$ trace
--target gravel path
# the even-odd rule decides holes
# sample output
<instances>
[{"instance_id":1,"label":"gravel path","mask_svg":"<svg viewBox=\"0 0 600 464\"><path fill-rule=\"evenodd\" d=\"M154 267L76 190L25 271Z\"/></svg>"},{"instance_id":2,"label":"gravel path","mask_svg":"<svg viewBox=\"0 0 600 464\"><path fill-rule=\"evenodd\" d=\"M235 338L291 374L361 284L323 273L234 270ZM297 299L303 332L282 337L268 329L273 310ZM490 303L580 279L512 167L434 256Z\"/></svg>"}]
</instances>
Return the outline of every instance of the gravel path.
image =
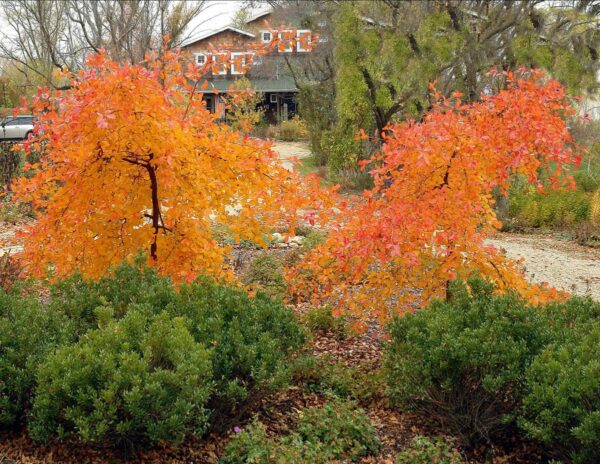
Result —
<instances>
[{"instance_id":1,"label":"gravel path","mask_svg":"<svg viewBox=\"0 0 600 464\"><path fill-rule=\"evenodd\" d=\"M311 155L311 152L306 142L293 142L275 141L272 148L278 155L283 165L286 169L291 170L294 164L292 159L297 158L299 159L307 157Z\"/></svg>"},{"instance_id":2,"label":"gravel path","mask_svg":"<svg viewBox=\"0 0 600 464\"><path fill-rule=\"evenodd\" d=\"M509 258L525 258L526 273L536 283L546 282L555 287L579 295L590 295L595 299L600 300L600 251L591 248L578 245L574 242L546 235L499 234L488 242L498 248L503 249Z\"/></svg>"}]
</instances>

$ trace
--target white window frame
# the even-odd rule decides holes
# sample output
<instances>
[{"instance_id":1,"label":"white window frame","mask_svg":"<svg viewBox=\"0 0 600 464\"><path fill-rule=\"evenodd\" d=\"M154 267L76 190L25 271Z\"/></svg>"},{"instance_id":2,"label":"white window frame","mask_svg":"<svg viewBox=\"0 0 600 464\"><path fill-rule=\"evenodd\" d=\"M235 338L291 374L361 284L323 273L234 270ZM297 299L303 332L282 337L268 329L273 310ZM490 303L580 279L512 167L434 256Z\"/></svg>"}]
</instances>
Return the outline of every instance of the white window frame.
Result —
<instances>
[{"instance_id":1,"label":"white window frame","mask_svg":"<svg viewBox=\"0 0 600 464\"><path fill-rule=\"evenodd\" d=\"M279 53L289 53L293 52L294 48L294 46L293 39L291 37L288 39L285 38L286 35L290 35L290 37L293 31L289 30L278 31L277 35L279 42L277 45ZM283 49L280 48L281 43L285 43L286 39L287 40L287 44L288 46Z\"/></svg>"},{"instance_id":2,"label":"white window frame","mask_svg":"<svg viewBox=\"0 0 600 464\"><path fill-rule=\"evenodd\" d=\"M312 41L312 31L310 30L297 30L296 33L296 48L297 52L305 53L306 52L310 52L311 48L310 46ZM301 40L300 40L302 36L306 36L308 37L308 41L307 42L308 48L304 48L302 45Z\"/></svg>"},{"instance_id":3,"label":"white window frame","mask_svg":"<svg viewBox=\"0 0 600 464\"><path fill-rule=\"evenodd\" d=\"M271 42L273 39L273 34L271 31L263 30L261 31L260 32L261 42L266 44ZM265 35L268 34L269 38L267 39L265 39Z\"/></svg>"},{"instance_id":4,"label":"white window frame","mask_svg":"<svg viewBox=\"0 0 600 464\"><path fill-rule=\"evenodd\" d=\"M231 74L234 75L241 75L245 74L248 69L248 62L254 59L250 58L256 54L253 52L231 52L230 64ZM242 58L240 63L241 69L237 69L238 65L236 63L236 57L241 56Z\"/></svg>"},{"instance_id":5,"label":"white window frame","mask_svg":"<svg viewBox=\"0 0 600 464\"><path fill-rule=\"evenodd\" d=\"M227 75L228 71L227 52L216 52L211 55L211 59L212 63L211 68L213 75ZM219 56L223 56L224 60L219 63ZM217 67L218 71L216 72L214 71L214 67Z\"/></svg>"},{"instance_id":6,"label":"white window frame","mask_svg":"<svg viewBox=\"0 0 600 464\"><path fill-rule=\"evenodd\" d=\"M195 63L200 66L204 66L207 62L208 61L207 56L205 53L196 53L195 56ZM199 63L198 60L199 57L203 57L204 58L204 62L203 63Z\"/></svg>"},{"instance_id":7,"label":"white window frame","mask_svg":"<svg viewBox=\"0 0 600 464\"><path fill-rule=\"evenodd\" d=\"M230 66L231 74L234 75L243 75L244 73L243 69L245 66L245 53L243 52L232 52L230 58ZM242 69L238 69L238 65L236 63L236 59L237 57L241 57L240 61L240 65Z\"/></svg>"},{"instance_id":8,"label":"white window frame","mask_svg":"<svg viewBox=\"0 0 600 464\"><path fill-rule=\"evenodd\" d=\"M270 94L270 100L269 98L270 103L276 103L278 102L278 98L277 94L273 93Z\"/></svg>"}]
</instances>

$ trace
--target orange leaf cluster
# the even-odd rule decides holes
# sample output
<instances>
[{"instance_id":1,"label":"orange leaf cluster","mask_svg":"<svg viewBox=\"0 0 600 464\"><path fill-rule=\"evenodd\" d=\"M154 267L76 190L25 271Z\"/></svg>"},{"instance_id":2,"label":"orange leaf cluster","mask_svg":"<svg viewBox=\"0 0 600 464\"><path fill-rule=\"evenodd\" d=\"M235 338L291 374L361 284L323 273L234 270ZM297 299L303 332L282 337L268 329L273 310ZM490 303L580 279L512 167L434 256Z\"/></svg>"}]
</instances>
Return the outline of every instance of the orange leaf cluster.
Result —
<instances>
[{"instance_id":1,"label":"orange leaf cluster","mask_svg":"<svg viewBox=\"0 0 600 464\"><path fill-rule=\"evenodd\" d=\"M375 188L366 192L358 207L349 210L344 224L331 234L327 242L315 249L302 266L288 275L298 296L306 298L333 298L339 305L360 316L375 314L385 320L393 313L402 313L426 304L433 298L444 297L448 280L477 273L495 282L500 289L514 289L534 302L559 297L557 291L527 284L519 263L508 260L492 247L485 244L485 238L500 227L494 209L493 192L506 193L510 181L518 176L540 185L539 177L544 170L555 187L574 185L570 171L580 158L564 121L573 111L560 84L536 72L527 78L508 75L508 88L475 104L461 103L459 94L437 103L421 122L410 121L390 127L382 152L372 160Z\"/></svg>"},{"instance_id":2,"label":"orange leaf cluster","mask_svg":"<svg viewBox=\"0 0 600 464\"><path fill-rule=\"evenodd\" d=\"M299 210L311 208L325 212L332 198L321 190L316 179L299 179L296 173L283 168L266 142L250 139L216 123L196 89L202 73L197 67L186 68L178 52L169 51L160 58L151 58L142 66L114 63L101 54L89 58L87 69L74 76L72 90L57 93L41 90L31 106L40 123L38 134L25 146L28 151L41 150L43 155L39 164L31 167L35 175L18 179L13 186L15 201L31 203L38 220L20 234L25 248L19 256L33 275L53 274L59 276L78 270L86 276L96 277L123 260L131 259L141 250L147 252L150 265L178 280L192 279L201 272L220 277L232 277L226 265L229 248L216 242L212 232L215 225L226 226L236 239L248 239L263 244L263 233L282 221L292 227L299 221Z\"/></svg>"}]
</instances>

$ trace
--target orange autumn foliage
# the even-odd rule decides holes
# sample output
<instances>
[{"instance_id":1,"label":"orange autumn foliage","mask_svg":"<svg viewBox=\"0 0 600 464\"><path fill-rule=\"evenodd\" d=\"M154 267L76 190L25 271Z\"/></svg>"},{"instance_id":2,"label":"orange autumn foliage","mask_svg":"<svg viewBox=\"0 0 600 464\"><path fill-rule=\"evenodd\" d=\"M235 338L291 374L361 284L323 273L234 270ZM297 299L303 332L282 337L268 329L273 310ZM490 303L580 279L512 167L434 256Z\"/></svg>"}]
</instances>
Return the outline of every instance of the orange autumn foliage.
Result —
<instances>
[{"instance_id":1,"label":"orange autumn foliage","mask_svg":"<svg viewBox=\"0 0 600 464\"><path fill-rule=\"evenodd\" d=\"M43 155L39 164L30 167L35 175L18 179L13 186L15 201L30 203L38 219L20 235L25 250L18 256L32 275L43 275L50 271L58 277L79 270L84 276L97 277L122 260L131 260L142 249L148 256L149 264L178 280L191 279L201 272L220 277L232 277L226 264L230 249L216 242L212 232L215 226L225 226L237 240L246 239L263 244L263 234L282 222L293 228L299 218L299 209L310 207L325 212L330 196L321 190L316 179L299 179L296 173L282 168L268 143L250 139L217 123L206 108L196 86L204 70L186 66L178 52L168 51L160 58L149 58L145 65L116 64L101 54L89 58L87 69L72 77L73 89L56 93L41 89L31 108L39 119L40 132L26 144L26 151L42 150Z\"/></svg>"},{"instance_id":2,"label":"orange autumn foliage","mask_svg":"<svg viewBox=\"0 0 600 464\"><path fill-rule=\"evenodd\" d=\"M493 192L507 193L510 181L517 176L538 184L541 173L547 174L555 187L574 185L570 171L580 158L564 121L564 117L575 114L561 85L535 72L527 78L508 75L509 87L478 103L463 104L458 93L450 100L440 100L421 122L409 121L391 127L382 150L372 161L375 187L363 194L363 199L357 207L348 210L345 222L330 234L326 242L312 251L303 265L287 275L298 297L312 299L329 298L364 321L366 315L376 314L384 320L394 313L403 313L425 305L433 298L444 298L448 280L477 273L495 282L500 290L515 289L530 300L539 301L560 297L554 289L527 284L519 263L507 259L491 246L486 246L484 239L501 227L494 210Z\"/></svg>"}]
</instances>

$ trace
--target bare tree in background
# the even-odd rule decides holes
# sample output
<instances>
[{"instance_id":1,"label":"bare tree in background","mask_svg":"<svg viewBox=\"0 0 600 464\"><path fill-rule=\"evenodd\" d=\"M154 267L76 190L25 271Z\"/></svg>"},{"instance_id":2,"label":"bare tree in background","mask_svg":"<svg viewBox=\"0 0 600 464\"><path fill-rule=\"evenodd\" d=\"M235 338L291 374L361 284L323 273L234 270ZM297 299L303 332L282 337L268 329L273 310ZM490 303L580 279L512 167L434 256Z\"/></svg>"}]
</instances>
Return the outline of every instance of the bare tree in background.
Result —
<instances>
[{"instance_id":1,"label":"bare tree in background","mask_svg":"<svg viewBox=\"0 0 600 464\"><path fill-rule=\"evenodd\" d=\"M65 67L74 72L84 65L86 55L104 49L112 59L122 62L140 63L148 51L160 51L165 47L178 47L186 38L186 33L192 21L207 9L207 2L203 0L192 1L178 0L5 0L0 3L8 27L0 41L0 55L25 74L34 74L53 87L61 87L52 76L53 69ZM164 37L169 38L165 44Z\"/></svg>"}]
</instances>

